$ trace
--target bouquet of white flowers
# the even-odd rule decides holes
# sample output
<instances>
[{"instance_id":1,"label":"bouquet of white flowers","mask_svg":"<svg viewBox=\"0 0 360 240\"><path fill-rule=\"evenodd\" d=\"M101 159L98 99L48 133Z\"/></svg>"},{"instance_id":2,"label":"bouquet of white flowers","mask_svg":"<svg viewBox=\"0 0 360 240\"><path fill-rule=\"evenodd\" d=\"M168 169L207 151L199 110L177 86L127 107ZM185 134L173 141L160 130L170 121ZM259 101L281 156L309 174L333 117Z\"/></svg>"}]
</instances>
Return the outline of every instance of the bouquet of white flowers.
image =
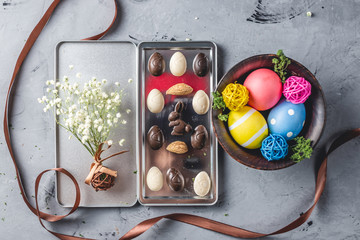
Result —
<instances>
[{"instance_id":1,"label":"bouquet of white flowers","mask_svg":"<svg viewBox=\"0 0 360 240\"><path fill-rule=\"evenodd\" d=\"M101 153L107 149L103 148L104 144L108 145L107 150L112 145L113 141L109 139L110 130L118 124L126 124L126 120L122 119L119 110L121 103L123 92L118 82L115 83L115 91L107 94L104 90L107 80L98 81L94 78L84 84L82 88L76 82L72 84L69 82L69 78L65 76L62 81L55 82L53 79L46 82L48 95L38 99L39 103L44 104L44 112L54 109L57 124L70 132L69 139L73 136L81 143L94 158L94 163L92 163L91 170L84 183L90 184L97 190L106 190L114 185L114 180L117 175L117 172L102 166L102 162L107 159L125 152L123 151L112 155L103 159L100 158ZM118 141L121 147L124 139Z\"/></svg>"}]
</instances>

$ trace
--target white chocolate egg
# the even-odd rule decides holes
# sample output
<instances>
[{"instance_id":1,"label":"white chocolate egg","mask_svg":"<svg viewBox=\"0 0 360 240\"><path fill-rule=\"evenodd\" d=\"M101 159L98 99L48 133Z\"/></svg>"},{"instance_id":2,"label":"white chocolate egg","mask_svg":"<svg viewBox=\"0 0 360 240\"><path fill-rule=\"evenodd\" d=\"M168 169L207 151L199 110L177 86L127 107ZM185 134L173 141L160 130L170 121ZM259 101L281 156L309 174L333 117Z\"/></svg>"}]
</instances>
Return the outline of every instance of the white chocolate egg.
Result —
<instances>
[{"instance_id":1,"label":"white chocolate egg","mask_svg":"<svg viewBox=\"0 0 360 240\"><path fill-rule=\"evenodd\" d=\"M186 71L187 66L187 62L185 56L180 52L175 52L172 56L170 60L170 64L169 65L171 73L175 76L182 76Z\"/></svg>"},{"instance_id":2,"label":"white chocolate egg","mask_svg":"<svg viewBox=\"0 0 360 240\"><path fill-rule=\"evenodd\" d=\"M148 188L152 191L159 191L163 186L163 176L159 168L155 167L150 168L147 174L147 176L146 180Z\"/></svg>"},{"instance_id":3,"label":"white chocolate egg","mask_svg":"<svg viewBox=\"0 0 360 240\"><path fill-rule=\"evenodd\" d=\"M207 94L202 90L198 90L195 94L192 101L192 105L194 110L197 114L202 115L207 113L209 108L209 98Z\"/></svg>"},{"instance_id":4,"label":"white chocolate egg","mask_svg":"<svg viewBox=\"0 0 360 240\"><path fill-rule=\"evenodd\" d=\"M205 171L201 171L195 178L194 183L194 190L197 195L202 197L206 195L207 195L210 190L211 186L211 181L209 176Z\"/></svg>"},{"instance_id":5,"label":"white chocolate egg","mask_svg":"<svg viewBox=\"0 0 360 240\"><path fill-rule=\"evenodd\" d=\"M151 90L147 97L147 106L150 112L154 113L158 113L161 112L164 107L164 98L161 92L157 89L152 89L154 90Z\"/></svg>"}]
</instances>

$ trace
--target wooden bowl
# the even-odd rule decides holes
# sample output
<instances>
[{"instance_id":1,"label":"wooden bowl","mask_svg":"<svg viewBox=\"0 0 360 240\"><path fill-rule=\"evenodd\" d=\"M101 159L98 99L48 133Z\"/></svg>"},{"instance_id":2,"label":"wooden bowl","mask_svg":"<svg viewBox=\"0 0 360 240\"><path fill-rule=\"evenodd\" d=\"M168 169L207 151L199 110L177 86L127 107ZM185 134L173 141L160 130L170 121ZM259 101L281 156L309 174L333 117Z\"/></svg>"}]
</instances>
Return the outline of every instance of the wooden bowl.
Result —
<instances>
[{"instance_id":1,"label":"wooden bowl","mask_svg":"<svg viewBox=\"0 0 360 240\"><path fill-rule=\"evenodd\" d=\"M289 154L286 158L276 161L268 161L261 154L260 149L251 150L242 147L235 142L229 132L227 122L220 121L217 116L222 110L212 110L212 121L215 134L220 144L229 155L237 161L245 165L256 169L267 170L274 170L288 167L295 164L289 157ZM312 87L312 93L304 104L306 109L306 119L304 127L299 135L312 140L312 147L314 147L320 138L324 128L326 116L324 96L320 85L312 73L302 65L294 60L290 59L291 63L287 69L292 75L301 76L311 83ZM273 54L265 54L251 57L240 62L227 72L220 81L216 90L221 93L229 83L237 82L242 84L248 75L253 71L260 68L264 68L273 69L272 59L277 56ZM269 113L269 109L268 111L261 111L266 120Z\"/></svg>"}]
</instances>

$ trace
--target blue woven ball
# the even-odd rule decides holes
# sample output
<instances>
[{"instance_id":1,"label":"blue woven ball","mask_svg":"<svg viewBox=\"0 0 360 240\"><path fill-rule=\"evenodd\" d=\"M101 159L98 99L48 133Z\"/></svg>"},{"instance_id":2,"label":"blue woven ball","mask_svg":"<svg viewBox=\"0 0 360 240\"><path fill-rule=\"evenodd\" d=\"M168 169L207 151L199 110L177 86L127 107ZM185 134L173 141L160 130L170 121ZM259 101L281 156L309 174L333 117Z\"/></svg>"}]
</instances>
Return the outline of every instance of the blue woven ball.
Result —
<instances>
[{"instance_id":1,"label":"blue woven ball","mask_svg":"<svg viewBox=\"0 0 360 240\"><path fill-rule=\"evenodd\" d=\"M262 154L268 161L277 160L284 158L288 153L288 145L285 139L285 138L280 135L276 134L270 134L269 136L262 141L261 152Z\"/></svg>"}]
</instances>

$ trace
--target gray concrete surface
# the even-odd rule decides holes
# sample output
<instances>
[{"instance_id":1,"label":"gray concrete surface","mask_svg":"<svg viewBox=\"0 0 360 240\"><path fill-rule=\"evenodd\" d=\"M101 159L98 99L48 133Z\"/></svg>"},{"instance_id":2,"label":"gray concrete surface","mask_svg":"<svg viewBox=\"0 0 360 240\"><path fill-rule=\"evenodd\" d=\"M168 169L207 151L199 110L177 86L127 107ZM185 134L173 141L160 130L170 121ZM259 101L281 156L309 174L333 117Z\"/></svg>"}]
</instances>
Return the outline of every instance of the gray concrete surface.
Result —
<instances>
[{"instance_id":1,"label":"gray concrete surface","mask_svg":"<svg viewBox=\"0 0 360 240\"><path fill-rule=\"evenodd\" d=\"M236 162L221 150L219 151L220 197L218 203L211 207L146 207L138 205L131 208L80 209L67 220L52 224L46 224L49 228L59 232L100 239L116 239L144 219L172 212L182 212L200 215L254 231L269 232L276 230L296 218L311 205L313 199L315 175L323 147L332 136L344 129L360 127L360 79L359 75L360 55L359 39L360 35L360 2L355 0L343 1L287 1L283 0L243 1L196 1L124 0L119 2L119 18L115 26L105 39L110 40L158 41L174 39L211 40L219 45L219 78L237 62L255 54L276 52L280 47L289 56L304 64L314 73L323 87L327 102L327 124L320 143L312 158L286 169L268 172L250 169ZM30 53L23 67L16 86L11 118L12 129L11 134L17 158L21 167L25 186L29 196L34 195L34 181L40 171L54 166L54 132L51 114L43 113L36 99L44 93L45 80L53 77L53 56L55 44L62 40L77 40L97 33L112 20L113 3L109 0L82 0L74 1L64 0L59 6ZM327 184L324 194L308 222L291 232L265 239L360 239L360 163L358 155L360 138L337 150L330 158ZM51 1L47 0L0 0L0 106L4 105L5 95L16 59L27 37ZM0 239L55 239L41 227L36 217L27 208L21 199L15 178L14 169L1 133L0 140ZM233 239L213 232L164 219L138 239ZM66 212L54 200L54 174L47 174L42 182L40 196L42 209L59 214ZM307 11L314 13L312 18L306 16Z\"/></svg>"}]
</instances>

